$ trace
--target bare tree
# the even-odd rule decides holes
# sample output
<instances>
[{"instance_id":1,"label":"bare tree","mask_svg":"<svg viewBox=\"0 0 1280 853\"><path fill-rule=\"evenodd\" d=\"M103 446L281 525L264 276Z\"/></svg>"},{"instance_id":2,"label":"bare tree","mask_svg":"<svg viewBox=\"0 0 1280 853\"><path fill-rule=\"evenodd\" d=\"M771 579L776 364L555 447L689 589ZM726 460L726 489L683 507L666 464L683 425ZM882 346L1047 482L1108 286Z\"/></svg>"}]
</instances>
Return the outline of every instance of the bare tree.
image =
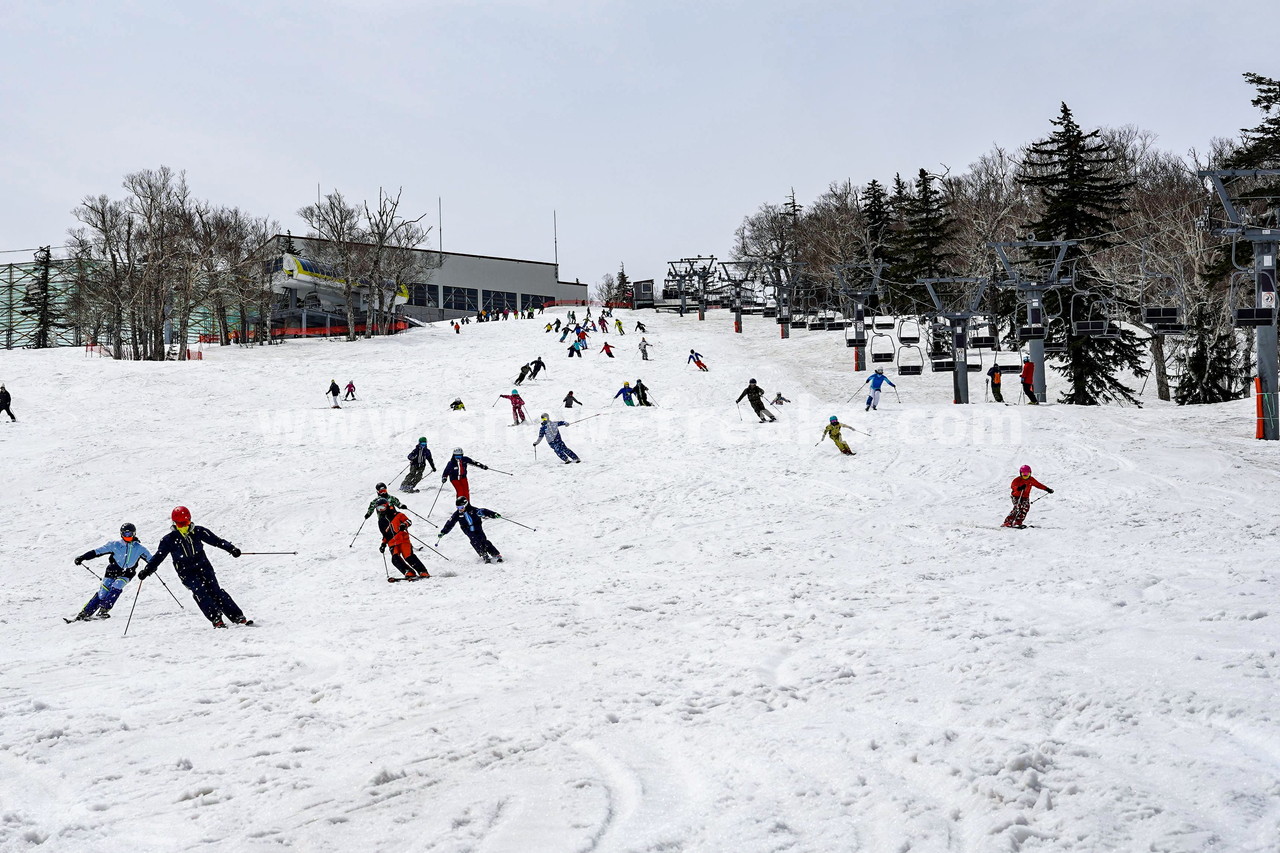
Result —
<instances>
[{"instance_id":1,"label":"bare tree","mask_svg":"<svg viewBox=\"0 0 1280 853\"><path fill-rule=\"evenodd\" d=\"M360 208L347 202L340 191L334 190L317 203L300 208L298 214L311 228L310 237L323 242L312 242L317 260L331 268L342 283L346 317L347 341L356 339L355 293L366 247L365 235L360 226L361 218Z\"/></svg>"}]
</instances>

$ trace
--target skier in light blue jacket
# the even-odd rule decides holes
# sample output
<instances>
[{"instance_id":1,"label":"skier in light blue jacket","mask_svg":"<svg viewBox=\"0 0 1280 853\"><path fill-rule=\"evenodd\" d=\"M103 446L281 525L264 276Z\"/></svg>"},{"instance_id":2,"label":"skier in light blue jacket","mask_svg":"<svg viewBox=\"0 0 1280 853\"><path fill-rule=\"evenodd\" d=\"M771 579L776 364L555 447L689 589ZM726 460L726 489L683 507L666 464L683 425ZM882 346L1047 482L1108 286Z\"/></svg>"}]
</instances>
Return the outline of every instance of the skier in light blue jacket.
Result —
<instances>
[{"instance_id":1,"label":"skier in light blue jacket","mask_svg":"<svg viewBox=\"0 0 1280 853\"><path fill-rule=\"evenodd\" d=\"M883 368L877 368L875 372L868 379L864 381L864 385L870 382L870 392L866 401L866 410L877 409L882 387L885 383L896 389L896 385L884 374Z\"/></svg>"},{"instance_id":2,"label":"skier in light blue jacket","mask_svg":"<svg viewBox=\"0 0 1280 853\"><path fill-rule=\"evenodd\" d=\"M570 425L566 421L550 421L548 413L541 413L541 425L538 437L534 444L534 448L545 438L552 449L565 464L576 463L581 461L577 454L566 446L559 433L559 428Z\"/></svg>"},{"instance_id":3,"label":"skier in light blue jacket","mask_svg":"<svg viewBox=\"0 0 1280 853\"><path fill-rule=\"evenodd\" d=\"M129 581L135 576L137 565L140 560L151 562L152 553L138 541L133 523L124 523L120 529L121 539L109 542L102 546L74 558L75 564L80 565L86 560L90 560L109 554L109 562L99 589L75 618L66 621L85 621L97 614L102 618L108 618L112 607Z\"/></svg>"}]
</instances>

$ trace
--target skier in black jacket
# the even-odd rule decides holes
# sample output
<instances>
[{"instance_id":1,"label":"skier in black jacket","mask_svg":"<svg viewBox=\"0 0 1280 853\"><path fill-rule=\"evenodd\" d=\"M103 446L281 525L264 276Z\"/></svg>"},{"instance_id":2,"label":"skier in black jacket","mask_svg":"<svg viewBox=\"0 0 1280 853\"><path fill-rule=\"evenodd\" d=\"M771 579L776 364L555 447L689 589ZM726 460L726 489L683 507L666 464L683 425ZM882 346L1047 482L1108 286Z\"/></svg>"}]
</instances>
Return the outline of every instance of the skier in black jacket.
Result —
<instances>
[{"instance_id":1,"label":"skier in black jacket","mask_svg":"<svg viewBox=\"0 0 1280 853\"><path fill-rule=\"evenodd\" d=\"M503 557L488 539L483 530L483 518L500 518L500 515L488 509L471 506L467 498L460 496L456 499L456 509L441 529L437 537L437 543L458 524L467 536L473 548L485 563L496 562L503 563Z\"/></svg>"},{"instance_id":2,"label":"skier in black jacket","mask_svg":"<svg viewBox=\"0 0 1280 853\"><path fill-rule=\"evenodd\" d=\"M764 391L753 378L749 380L749 384L740 395L736 402L740 403L744 397L748 398L753 409L762 423L767 421L771 422L776 421L776 417L766 409L763 401Z\"/></svg>"},{"instance_id":3,"label":"skier in black jacket","mask_svg":"<svg viewBox=\"0 0 1280 853\"><path fill-rule=\"evenodd\" d=\"M531 374L530 379L536 379L540 373L546 369L546 365L543 361L540 356L530 364L531 370Z\"/></svg>"},{"instance_id":4,"label":"skier in black jacket","mask_svg":"<svg viewBox=\"0 0 1280 853\"><path fill-rule=\"evenodd\" d=\"M10 407L11 401L11 396L3 384L0 384L0 411L8 414L12 421L16 421L16 417L12 412Z\"/></svg>"},{"instance_id":5,"label":"skier in black jacket","mask_svg":"<svg viewBox=\"0 0 1280 853\"><path fill-rule=\"evenodd\" d=\"M222 616L238 624L253 624L226 591L222 589L204 549L206 543L226 551L237 559L241 554L240 549L201 526L192 525L190 512L186 507L178 506L171 513L174 529L162 538L153 557L145 568L137 572L140 581L152 575L167 556L171 556L179 579L192 593L197 604L214 628L226 628Z\"/></svg>"}]
</instances>

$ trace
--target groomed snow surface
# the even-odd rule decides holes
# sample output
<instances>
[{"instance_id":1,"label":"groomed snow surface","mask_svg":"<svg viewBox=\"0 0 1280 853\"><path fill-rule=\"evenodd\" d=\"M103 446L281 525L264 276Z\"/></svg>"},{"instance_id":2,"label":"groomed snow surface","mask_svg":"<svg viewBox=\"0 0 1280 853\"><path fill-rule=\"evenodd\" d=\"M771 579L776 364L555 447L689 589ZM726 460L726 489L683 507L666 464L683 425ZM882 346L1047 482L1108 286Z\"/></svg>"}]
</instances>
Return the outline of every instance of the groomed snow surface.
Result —
<instances>
[{"instance_id":1,"label":"groomed snow surface","mask_svg":"<svg viewBox=\"0 0 1280 853\"><path fill-rule=\"evenodd\" d=\"M267 349L208 349L201 363L118 363L70 350L0 353L19 423L0 422L0 555L7 606L0 611L0 848L81 851L872 851L1274 851L1280 848L1280 661L1275 560L1278 447L1253 439L1252 400L1212 407L1135 408L983 405L983 375L972 374L974 406L952 406L949 374L897 378L874 413L846 400L862 381L839 332L802 332L780 342L773 322L751 317L737 336L729 318L618 313L628 328L612 361L593 348L576 360L542 326L562 310L534 320L424 329L374 342L301 341ZM483 566L458 530L443 541L450 563L423 551L432 580L388 585L373 520L349 548L378 479L391 481L420 434L428 436L439 468L455 447L510 475L473 471L474 501L537 529L487 524L507 563ZM153 578L142 584L128 637L121 635L139 583L128 585L110 620L67 625L97 585L71 558L114 537L125 520L154 548L175 504L246 551L300 550L298 557L211 555L222 583L258 626L212 631L167 563L160 572L185 610ZM1033 505L1027 531L1000 529L1020 463L1057 492ZM540 411L568 420L604 412L563 432L584 463L566 466L533 442ZM767 426L732 402L751 377L794 400ZM532 422L513 428L505 400L520 364L543 355L550 373L524 386ZM831 413L850 425L855 458L817 441ZM626 409L610 395L642 377L660 407ZM332 411L324 390L353 378L361 399ZM429 474L409 507L426 516L439 479ZM640 361L635 318L647 322L655 360ZM707 356L709 374L684 363L690 346ZM559 400L571 389L586 403L567 417ZM435 541L424 520L412 532Z\"/></svg>"}]
</instances>

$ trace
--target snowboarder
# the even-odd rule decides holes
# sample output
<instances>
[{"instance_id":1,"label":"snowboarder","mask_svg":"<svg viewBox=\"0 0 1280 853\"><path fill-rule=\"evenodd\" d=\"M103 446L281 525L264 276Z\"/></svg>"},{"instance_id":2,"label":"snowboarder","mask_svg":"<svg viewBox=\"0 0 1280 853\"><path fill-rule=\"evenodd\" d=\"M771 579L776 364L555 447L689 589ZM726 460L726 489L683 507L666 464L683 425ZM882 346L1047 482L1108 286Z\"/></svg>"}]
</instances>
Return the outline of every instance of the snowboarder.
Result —
<instances>
[{"instance_id":1,"label":"snowboarder","mask_svg":"<svg viewBox=\"0 0 1280 853\"><path fill-rule=\"evenodd\" d=\"M638 321L636 323L635 330L643 334L647 333L647 330L644 324Z\"/></svg>"},{"instance_id":2,"label":"snowboarder","mask_svg":"<svg viewBox=\"0 0 1280 853\"><path fill-rule=\"evenodd\" d=\"M780 406L784 404L792 402L781 394L779 391L769 405L776 406Z\"/></svg>"},{"instance_id":3,"label":"snowboarder","mask_svg":"<svg viewBox=\"0 0 1280 853\"><path fill-rule=\"evenodd\" d=\"M1038 405L1038 401L1035 394L1033 386L1035 368L1034 364L1029 357L1024 357L1023 364L1020 375L1022 388L1028 400L1030 405Z\"/></svg>"},{"instance_id":4,"label":"snowboarder","mask_svg":"<svg viewBox=\"0 0 1280 853\"><path fill-rule=\"evenodd\" d=\"M848 444L843 440L841 434L842 426L836 416L830 416L828 426L824 428L822 441L829 437L835 444L842 454L847 455L854 455Z\"/></svg>"},{"instance_id":5,"label":"snowboarder","mask_svg":"<svg viewBox=\"0 0 1280 853\"><path fill-rule=\"evenodd\" d=\"M569 391L563 402L566 409L572 409L573 405L583 406L583 404L575 397L573 392Z\"/></svg>"},{"instance_id":6,"label":"snowboarder","mask_svg":"<svg viewBox=\"0 0 1280 853\"><path fill-rule=\"evenodd\" d=\"M1001 526L1021 529L1025 527L1024 522L1031 502L1029 496L1032 488L1038 488L1051 495L1055 491L1043 485L1032 476L1032 468L1028 465L1023 465L1017 478L1012 481L1011 488L1011 497L1014 507Z\"/></svg>"},{"instance_id":7,"label":"snowboarder","mask_svg":"<svg viewBox=\"0 0 1280 853\"><path fill-rule=\"evenodd\" d=\"M527 378L532 369L530 364L526 363L520 370L517 378L514 382L514 384L519 385Z\"/></svg>"},{"instance_id":8,"label":"snowboarder","mask_svg":"<svg viewBox=\"0 0 1280 853\"><path fill-rule=\"evenodd\" d=\"M11 394L6 389L4 385L0 383L0 412L7 413L10 417L12 422L16 421L16 417L11 410Z\"/></svg>"},{"instance_id":9,"label":"snowboarder","mask_svg":"<svg viewBox=\"0 0 1280 853\"><path fill-rule=\"evenodd\" d=\"M457 411L465 411L465 406L463 402L460 398L456 398L449 406L450 410Z\"/></svg>"},{"instance_id":10,"label":"snowboarder","mask_svg":"<svg viewBox=\"0 0 1280 853\"><path fill-rule=\"evenodd\" d=\"M866 401L866 411L877 409L879 400L881 395L881 389L885 382L896 389L896 385L884 374L883 368L877 368L873 374L864 381L864 385L870 383L870 391Z\"/></svg>"},{"instance_id":11,"label":"snowboarder","mask_svg":"<svg viewBox=\"0 0 1280 853\"><path fill-rule=\"evenodd\" d=\"M579 456L565 445L559 433L559 428L569 426L568 422L560 421L550 421L548 413L542 413L540 418L541 424L538 437L532 445L536 448L545 436L549 445L559 458L566 464L580 461Z\"/></svg>"},{"instance_id":12,"label":"snowboarder","mask_svg":"<svg viewBox=\"0 0 1280 853\"><path fill-rule=\"evenodd\" d=\"M616 332L620 335L625 335L625 331L620 319L615 319L614 324Z\"/></svg>"},{"instance_id":13,"label":"snowboarder","mask_svg":"<svg viewBox=\"0 0 1280 853\"><path fill-rule=\"evenodd\" d=\"M453 452L452 458L443 470L442 477L442 482L449 481L455 490L456 496L469 498L469 484L467 476L467 469L470 464L482 470L488 470L488 466L478 462L464 455L462 447L456 447Z\"/></svg>"},{"instance_id":14,"label":"snowboarder","mask_svg":"<svg viewBox=\"0 0 1280 853\"><path fill-rule=\"evenodd\" d=\"M87 560L92 560L100 556L109 555L109 561L98 590L75 618L67 621L86 621L96 614L103 618L108 618L112 607L129 581L135 576L137 563L140 559L148 562L152 560L152 553L137 540L135 524L125 522L120 529L120 540L112 541L74 558L74 564L80 565Z\"/></svg>"},{"instance_id":15,"label":"snowboarder","mask_svg":"<svg viewBox=\"0 0 1280 853\"><path fill-rule=\"evenodd\" d=\"M513 425L518 425L526 421L524 409L524 400L520 395L517 389L513 389L511 395L500 395L503 399L508 399L512 405Z\"/></svg>"},{"instance_id":16,"label":"snowboarder","mask_svg":"<svg viewBox=\"0 0 1280 853\"><path fill-rule=\"evenodd\" d=\"M437 543L458 524L468 538L473 548L485 563L503 562L503 557L488 539L483 530L483 518L502 518L499 514L487 509L471 506L467 497L459 496L456 500L456 509L440 530L437 537Z\"/></svg>"},{"instance_id":17,"label":"snowboarder","mask_svg":"<svg viewBox=\"0 0 1280 853\"><path fill-rule=\"evenodd\" d=\"M739 404L745 396L748 400L761 423L767 422L775 422L776 418L765 406L763 401L764 391L757 383L753 377L735 402Z\"/></svg>"},{"instance_id":18,"label":"snowboarder","mask_svg":"<svg viewBox=\"0 0 1280 853\"><path fill-rule=\"evenodd\" d=\"M1002 403L1004 402L1001 389L1002 377L1001 367L997 364L993 364L987 372L989 378L990 388L995 402Z\"/></svg>"},{"instance_id":19,"label":"snowboarder","mask_svg":"<svg viewBox=\"0 0 1280 853\"><path fill-rule=\"evenodd\" d=\"M601 348L601 353L608 356L610 358L614 358L613 351L613 347L609 343L605 342Z\"/></svg>"},{"instance_id":20,"label":"snowboarder","mask_svg":"<svg viewBox=\"0 0 1280 853\"><path fill-rule=\"evenodd\" d=\"M621 396L626 406L632 407L636 404L633 401L634 390L632 388L628 380L619 391L615 395L614 400Z\"/></svg>"},{"instance_id":21,"label":"snowboarder","mask_svg":"<svg viewBox=\"0 0 1280 853\"><path fill-rule=\"evenodd\" d=\"M356 390L353 381L349 381L345 387L345 394L343 398L344 401L349 400L354 400L355 398Z\"/></svg>"},{"instance_id":22,"label":"snowboarder","mask_svg":"<svg viewBox=\"0 0 1280 853\"><path fill-rule=\"evenodd\" d=\"M430 466L432 473L437 472L428 445L426 437L420 437L417 444L407 457L410 463L410 469L400 485L400 491L410 493L418 493L417 485L424 475L426 467Z\"/></svg>"},{"instance_id":23,"label":"snowboarder","mask_svg":"<svg viewBox=\"0 0 1280 853\"><path fill-rule=\"evenodd\" d=\"M336 382L336 380L331 380L331 384L329 387L328 392L333 401L332 408L336 409L341 408L339 404L339 396L341 392L340 388Z\"/></svg>"},{"instance_id":24,"label":"snowboarder","mask_svg":"<svg viewBox=\"0 0 1280 853\"><path fill-rule=\"evenodd\" d=\"M703 361L701 354L695 352L695 350L691 349L690 354L687 360L687 363L693 362L700 371L708 371L708 368Z\"/></svg>"},{"instance_id":25,"label":"snowboarder","mask_svg":"<svg viewBox=\"0 0 1280 853\"><path fill-rule=\"evenodd\" d=\"M638 379L634 387L638 402L640 406L650 406L654 405L649 400L648 396L649 388L643 384L642 380Z\"/></svg>"},{"instance_id":26,"label":"snowboarder","mask_svg":"<svg viewBox=\"0 0 1280 853\"><path fill-rule=\"evenodd\" d=\"M638 344L638 348L642 356L642 360L649 360L649 350L653 345L643 338L642 341Z\"/></svg>"},{"instance_id":27,"label":"snowboarder","mask_svg":"<svg viewBox=\"0 0 1280 853\"><path fill-rule=\"evenodd\" d=\"M175 571L181 581L191 592L198 606L214 628L225 628L224 615L233 623L251 625L233 599L220 585L203 546L208 544L226 551L237 559L241 554L240 549L201 526L193 525L190 511L185 506L178 506L170 513L174 529L161 539L154 556L138 574L140 581L154 573L166 557L172 557Z\"/></svg>"},{"instance_id":28,"label":"snowboarder","mask_svg":"<svg viewBox=\"0 0 1280 853\"><path fill-rule=\"evenodd\" d=\"M546 369L546 366L540 356L531 363L532 372L531 373L530 379L537 379L540 373Z\"/></svg>"},{"instance_id":29,"label":"snowboarder","mask_svg":"<svg viewBox=\"0 0 1280 853\"><path fill-rule=\"evenodd\" d=\"M388 503L383 503L378 506L383 539L379 548L380 553L385 553L389 545L392 553L391 562L406 578L430 578L429 572L418 557L414 553L408 529L413 523L406 515L396 510ZM382 522L383 515L388 517L384 526Z\"/></svg>"}]
</instances>

